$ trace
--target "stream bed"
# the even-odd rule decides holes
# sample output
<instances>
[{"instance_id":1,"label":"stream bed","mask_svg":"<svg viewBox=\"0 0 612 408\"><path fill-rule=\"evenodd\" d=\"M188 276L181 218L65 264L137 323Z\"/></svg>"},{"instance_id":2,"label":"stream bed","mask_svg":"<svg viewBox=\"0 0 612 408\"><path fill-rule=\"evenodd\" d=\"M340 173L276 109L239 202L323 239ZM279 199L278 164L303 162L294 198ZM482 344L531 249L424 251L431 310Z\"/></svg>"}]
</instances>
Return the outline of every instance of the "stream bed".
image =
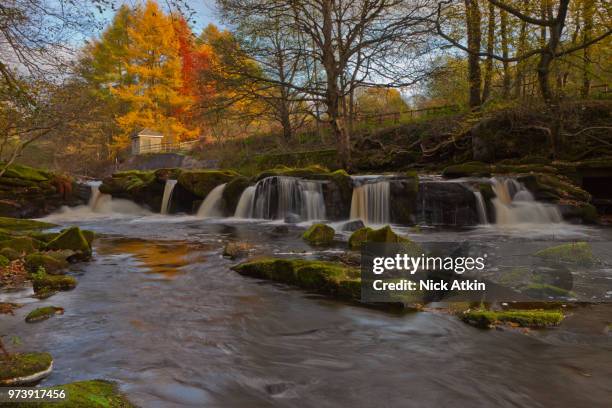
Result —
<instances>
[{"instance_id":1,"label":"stream bed","mask_svg":"<svg viewBox=\"0 0 612 408\"><path fill-rule=\"evenodd\" d=\"M612 337L608 328L612 320L612 305L604 303L576 308L559 328L523 332L516 330L479 330L446 313L433 311L396 315L334 301L285 286L239 276L228 268L236 263L220 256L226 241L245 241L255 245L254 253L319 257L341 252L347 243L316 252L298 237L305 228L290 225L288 234L275 232L276 221L201 220L186 216L108 216L73 212L48 218L53 222L78 225L103 235L96 240L93 261L71 266L79 282L77 288L41 301L31 298L31 290L0 294L0 300L32 304L16 310L15 316L0 316L1 329L21 339L20 349L48 351L54 356L54 372L41 384L45 386L86 379L103 378L118 381L130 400L142 407L319 407L428 406L485 407L611 406L612 396ZM441 240L500 241L523 240L538 236L612 242L611 229L557 224L553 227L526 230L500 229L493 226L456 230L426 230L411 235L409 230L397 229L415 239ZM37 324L25 324L22 319L32 308L47 305L63 307L66 313ZM603 279L612 279L612 270Z\"/></svg>"}]
</instances>

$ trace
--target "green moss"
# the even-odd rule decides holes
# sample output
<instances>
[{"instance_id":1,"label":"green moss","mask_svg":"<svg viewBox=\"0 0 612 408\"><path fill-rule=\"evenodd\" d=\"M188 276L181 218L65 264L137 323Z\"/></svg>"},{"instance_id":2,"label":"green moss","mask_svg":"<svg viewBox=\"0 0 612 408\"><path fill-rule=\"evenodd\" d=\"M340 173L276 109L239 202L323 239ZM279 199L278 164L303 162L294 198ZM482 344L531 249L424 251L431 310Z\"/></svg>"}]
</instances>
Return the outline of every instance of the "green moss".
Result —
<instances>
[{"instance_id":1,"label":"green moss","mask_svg":"<svg viewBox=\"0 0 612 408\"><path fill-rule=\"evenodd\" d=\"M335 231L332 227L320 223L318 224L314 224L306 230L302 236L304 240L313 245L328 245L332 243L334 239Z\"/></svg>"},{"instance_id":2,"label":"green moss","mask_svg":"<svg viewBox=\"0 0 612 408\"><path fill-rule=\"evenodd\" d=\"M87 380L51 387L41 388L48 390L64 390L67 396L66 400L55 402L51 405L56 408L135 408L135 406L120 392L116 383L104 380ZM49 406L49 403L42 402L38 403L25 403L21 405L16 405L16 408L21 407L31 407L40 408Z\"/></svg>"},{"instance_id":3,"label":"green moss","mask_svg":"<svg viewBox=\"0 0 612 408\"><path fill-rule=\"evenodd\" d=\"M33 181L46 181L52 178L53 176L51 173L43 170L34 168L27 166L15 164L11 164L6 170L3 177L21 179Z\"/></svg>"},{"instance_id":4,"label":"green moss","mask_svg":"<svg viewBox=\"0 0 612 408\"><path fill-rule=\"evenodd\" d=\"M280 166L275 168L266 170L257 175L255 179L260 180L267 177L276 176L303 177L308 177L324 175L329 175L331 174L328 168L318 165L311 165L306 167L300 168L293 168L284 166ZM342 175L342 173L338 173L338 175Z\"/></svg>"},{"instance_id":5,"label":"green moss","mask_svg":"<svg viewBox=\"0 0 612 408\"><path fill-rule=\"evenodd\" d=\"M74 277L66 275L50 275L45 272L44 268L39 268L38 272L32 275L33 288L36 294L52 293L58 291L64 291L73 289L77 286L77 282Z\"/></svg>"},{"instance_id":6,"label":"green moss","mask_svg":"<svg viewBox=\"0 0 612 408\"><path fill-rule=\"evenodd\" d=\"M5 267L9 265L10 264L10 260L6 257L0 254L0 267Z\"/></svg>"},{"instance_id":7,"label":"green moss","mask_svg":"<svg viewBox=\"0 0 612 408\"><path fill-rule=\"evenodd\" d=\"M535 253L534 256L553 261L558 261L575 264L588 266L594 263L594 258L590 244L586 242L577 242L564 244L540 250Z\"/></svg>"},{"instance_id":8,"label":"green moss","mask_svg":"<svg viewBox=\"0 0 612 408\"><path fill-rule=\"evenodd\" d=\"M264 258L240 264L231 268L242 275L284 283L296 286L301 288L341 299L360 300L360 270L343 264L330 262L305 260L301 259L286 259Z\"/></svg>"},{"instance_id":9,"label":"green moss","mask_svg":"<svg viewBox=\"0 0 612 408\"><path fill-rule=\"evenodd\" d=\"M93 231L87 230L81 230L82 235L84 236L90 247L91 247L96 236L96 235Z\"/></svg>"},{"instance_id":10,"label":"green moss","mask_svg":"<svg viewBox=\"0 0 612 408\"><path fill-rule=\"evenodd\" d=\"M499 324L508 323L513 323L523 327L529 327L538 328L558 325L563 320L564 316L562 312L551 310L519 310L497 311L490 311L481 309L475 310L468 310L461 315L461 319L465 322L474 326L484 328L488 328Z\"/></svg>"},{"instance_id":11,"label":"green moss","mask_svg":"<svg viewBox=\"0 0 612 408\"><path fill-rule=\"evenodd\" d=\"M553 285L541 283L531 283L521 291L529 296L538 298L541 297L566 297L570 298L577 297L575 293L569 290L564 289Z\"/></svg>"},{"instance_id":12,"label":"green moss","mask_svg":"<svg viewBox=\"0 0 612 408\"><path fill-rule=\"evenodd\" d=\"M365 242L380 243L389 243L402 244L407 253L418 255L422 254L422 248L411 240L397 235L388 225L377 230L366 227L360 229L354 232L351 235L348 242L350 249L360 249Z\"/></svg>"},{"instance_id":13,"label":"green moss","mask_svg":"<svg viewBox=\"0 0 612 408\"><path fill-rule=\"evenodd\" d=\"M5 217L0 217L0 229L11 231L33 231L51 228L57 226L54 224L26 219L21 219Z\"/></svg>"},{"instance_id":14,"label":"green moss","mask_svg":"<svg viewBox=\"0 0 612 408\"><path fill-rule=\"evenodd\" d=\"M232 180L226 184L222 194L222 198L224 202L224 209L225 207L230 215L234 213L239 200L242 193L250 184L250 180L245 177L237 177Z\"/></svg>"},{"instance_id":15,"label":"green moss","mask_svg":"<svg viewBox=\"0 0 612 408\"><path fill-rule=\"evenodd\" d=\"M21 258L21 254L16 250L12 248L6 247L1 249L0 250L0 255L1 255L12 261Z\"/></svg>"},{"instance_id":16,"label":"green moss","mask_svg":"<svg viewBox=\"0 0 612 408\"><path fill-rule=\"evenodd\" d=\"M518 267L511 270L503 272L502 276L498 280L499 283L503 285L514 286L520 285L529 279L531 275L529 268L523 267Z\"/></svg>"},{"instance_id":17,"label":"green moss","mask_svg":"<svg viewBox=\"0 0 612 408\"><path fill-rule=\"evenodd\" d=\"M57 314L63 314L64 310L62 307L49 306L38 308L32 311L26 316L25 321L29 323L37 322L45 320Z\"/></svg>"},{"instance_id":18,"label":"green moss","mask_svg":"<svg viewBox=\"0 0 612 408\"><path fill-rule=\"evenodd\" d=\"M0 241L0 248L9 248L21 254L28 254L37 251L44 244L39 241L30 237L26 236L16 236L9 239L4 240Z\"/></svg>"},{"instance_id":19,"label":"green moss","mask_svg":"<svg viewBox=\"0 0 612 408\"><path fill-rule=\"evenodd\" d=\"M100 186L100 192L106 194L117 196L127 195L128 196L133 195L139 191L143 190L150 186L156 182L155 171L143 171L133 170L131 171L118 172L109 177L105 178Z\"/></svg>"},{"instance_id":20,"label":"green moss","mask_svg":"<svg viewBox=\"0 0 612 408\"><path fill-rule=\"evenodd\" d=\"M239 174L233 171L227 170L184 170L178 178L178 184L193 194L201 198L205 198L212 189L219 185L230 182L230 181L239 176Z\"/></svg>"},{"instance_id":21,"label":"green moss","mask_svg":"<svg viewBox=\"0 0 612 408\"><path fill-rule=\"evenodd\" d=\"M0 385L4 384L14 378L30 376L47 370L52 364L52 358L50 354L46 353L13 353L8 360L1 356L0 357Z\"/></svg>"},{"instance_id":22,"label":"green moss","mask_svg":"<svg viewBox=\"0 0 612 408\"><path fill-rule=\"evenodd\" d=\"M57 232L30 232L29 231L28 236L32 237L44 243L48 243L49 242L58 236L60 234Z\"/></svg>"},{"instance_id":23,"label":"green moss","mask_svg":"<svg viewBox=\"0 0 612 408\"><path fill-rule=\"evenodd\" d=\"M442 175L448 178L471 177L489 177L492 173L492 169L491 165L479 162L470 162L466 163L448 166L442 171Z\"/></svg>"},{"instance_id":24,"label":"green moss","mask_svg":"<svg viewBox=\"0 0 612 408\"><path fill-rule=\"evenodd\" d=\"M78 227L72 227L62 231L57 237L47 244L47 249L56 250L66 250L64 249L75 251L82 259L88 258L91 254L91 247L89 241Z\"/></svg>"},{"instance_id":25,"label":"green moss","mask_svg":"<svg viewBox=\"0 0 612 408\"><path fill-rule=\"evenodd\" d=\"M560 175L554 174L546 174L534 173L519 179L530 191L535 193L536 196L543 197L547 196L553 199L560 199L573 200L585 202L589 202L591 198L590 194L574 184L568 179Z\"/></svg>"},{"instance_id":26,"label":"green moss","mask_svg":"<svg viewBox=\"0 0 612 408\"><path fill-rule=\"evenodd\" d=\"M37 271L41 266L44 267L47 272L52 274L65 268L69 265L67 261L58 259L56 257L52 256L42 253L33 253L25 256L25 261L27 269L32 273Z\"/></svg>"}]
</instances>

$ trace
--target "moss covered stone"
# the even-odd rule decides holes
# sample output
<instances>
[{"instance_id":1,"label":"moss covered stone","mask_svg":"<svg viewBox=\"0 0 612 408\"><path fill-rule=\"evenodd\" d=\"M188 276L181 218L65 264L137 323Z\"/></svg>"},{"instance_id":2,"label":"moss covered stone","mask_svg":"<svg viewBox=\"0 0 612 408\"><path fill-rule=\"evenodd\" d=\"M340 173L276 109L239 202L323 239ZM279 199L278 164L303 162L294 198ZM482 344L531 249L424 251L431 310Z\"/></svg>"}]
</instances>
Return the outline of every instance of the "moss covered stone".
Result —
<instances>
[{"instance_id":1,"label":"moss covered stone","mask_svg":"<svg viewBox=\"0 0 612 408\"><path fill-rule=\"evenodd\" d=\"M42 388L46 390L57 390L64 391L67 399L52 403L51 405L55 408L135 408L135 406L120 392L116 383L104 380L88 380L55 386ZM33 407L37 408L48 407L50 404L45 402L31 403L17 404L15 408L24 407Z\"/></svg>"},{"instance_id":2,"label":"moss covered stone","mask_svg":"<svg viewBox=\"0 0 612 408\"><path fill-rule=\"evenodd\" d=\"M537 251L534 256L551 261L558 261L575 264L588 266L594 263L594 258L590 244L586 242L575 242L573 243L568 243L555 246Z\"/></svg>"},{"instance_id":3,"label":"moss covered stone","mask_svg":"<svg viewBox=\"0 0 612 408\"><path fill-rule=\"evenodd\" d=\"M302 236L304 240L313 245L328 245L332 243L334 239L335 231L333 228L327 225L318 223L319 224L314 224L307 229Z\"/></svg>"},{"instance_id":4,"label":"moss covered stone","mask_svg":"<svg viewBox=\"0 0 612 408\"><path fill-rule=\"evenodd\" d=\"M32 273L37 271L41 266L45 269L47 273L51 274L55 274L68 266L68 262L64 260L59 259L56 257L42 253L37 252L30 254L25 257L25 261L28 271Z\"/></svg>"},{"instance_id":5,"label":"moss covered stone","mask_svg":"<svg viewBox=\"0 0 612 408\"><path fill-rule=\"evenodd\" d=\"M341 299L360 300L360 270L340 263L297 259L261 258L234 266L232 269L241 274L247 276L279 282L292 285L315 292Z\"/></svg>"},{"instance_id":6,"label":"moss covered stone","mask_svg":"<svg viewBox=\"0 0 612 408\"><path fill-rule=\"evenodd\" d=\"M250 180L245 177L237 177L232 180L226 184L222 194L222 198L224 202L224 207L227 211L229 215L233 215L240 198L243 192L250 184Z\"/></svg>"},{"instance_id":7,"label":"moss covered stone","mask_svg":"<svg viewBox=\"0 0 612 408\"><path fill-rule=\"evenodd\" d=\"M556 286L548 284L542 283L531 283L521 290L524 293L531 297L537 298L546 297L563 297L570 298L577 297L575 293L569 290Z\"/></svg>"},{"instance_id":8,"label":"moss covered stone","mask_svg":"<svg viewBox=\"0 0 612 408\"><path fill-rule=\"evenodd\" d=\"M32 220L25 219L21 219L6 217L0 217L0 229L11 231L33 231L51 228L57 226L54 224Z\"/></svg>"},{"instance_id":9,"label":"moss covered stone","mask_svg":"<svg viewBox=\"0 0 612 408\"><path fill-rule=\"evenodd\" d=\"M91 254L91 247L90 243L84 234L78 227L72 227L62 231L57 237L47 244L47 248L53 250L71 250L76 252L80 258L87 259Z\"/></svg>"},{"instance_id":10,"label":"moss covered stone","mask_svg":"<svg viewBox=\"0 0 612 408\"><path fill-rule=\"evenodd\" d=\"M33 383L49 375L52 370L53 361L51 355L47 353L14 353L7 359L0 355L0 385L6 386L15 385L21 385Z\"/></svg>"},{"instance_id":11,"label":"moss covered stone","mask_svg":"<svg viewBox=\"0 0 612 408\"><path fill-rule=\"evenodd\" d=\"M281 166L271 169L266 170L258 174L255 178L257 181L267 177L276 176L300 177L305 178L309 178L314 176L327 175L331 174L328 168L318 165L311 165L309 166L300 168L296 168ZM339 175L342 173L338 173Z\"/></svg>"},{"instance_id":12,"label":"moss covered stone","mask_svg":"<svg viewBox=\"0 0 612 408\"><path fill-rule=\"evenodd\" d=\"M64 314L64 309L60 307L50 306L38 308L32 311L26 316L25 321L31 323L42 321L47 319L57 314Z\"/></svg>"},{"instance_id":13,"label":"moss covered stone","mask_svg":"<svg viewBox=\"0 0 612 408\"><path fill-rule=\"evenodd\" d=\"M181 172L180 176L178 178L178 184L194 195L200 198L205 198L212 189L219 185L229 182L240 175L235 172L230 170L186 170Z\"/></svg>"},{"instance_id":14,"label":"moss covered stone","mask_svg":"<svg viewBox=\"0 0 612 408\"><path fill-rule=\"evenodd\" d=\"M11 164L6 170L2 177L13 178L32 181L45 181L49 180L53 178L53 174L49 172L39 169L23 165L15 164Z\"/></svg>"},{"instance_id":15,"label":"moss covered stone","mask_svg":"<svg viewBox=\"0 0 612 408\"><path fill-rule=\"evenodd\" d=\"M0 267L5 267L9 265L10 261L10 259L6 257L5 256L0 254Z\"/></svg>"},{"instance_id":16,"label":"moss covered stone","mask_svg":"<svg viewBox=\"0 0 612 408\"><path fill-rule=\"evenodd\" d=\"M37 251L43 244L39 241L33 238L26 236L16 236L0 241L0 248L9 248L21 254L28 254Z\"/></svg>"},{"instance_id":17,"label":"moss covered stone","mask_svg":"<svg viewBox=\"0 0 612 408\"><path fill-rule=\"evenodd\" d=\"M564 318L563 312L551 310L520 310L492 311L480 309L468 310L461 315L461 319L465 322L471 325L482 328L489 328L497 325L506 323L515 324L522 327L526 327L539 328L558 325Z\"/></svg>"},{"instance_id":18,"label":"moss covered stone","mask_svg":"<svg viewBox=\"0 0 612 408\"><path fill-rule=\"evenodd\" d=\"M53 293L57 291L66 291L76 288L77 282L74 277L67 275L51 275L46 273L43 268L40 268L37 273L33 274L32 277L33 288L36 294Z\"/></svg>"},{"instance_id":19,"label":"moss covered stone","mask_svg":"<svg viewBox=\"0 0 612 408\"><path fill-rule=\"evenodd\" d=\"M354 232L351 235L348 242L350 249L360 249L365 242L380 243L391 243L404 245L407 251L420 255L422 251L421 247L410 239L399 236L388 225L377 230L368 227L362 228Z\"/></svg>"},{"instance_id":20,"label":"moss covered stone","mask_svg":"<svg viewBox=\"0 0 612 408\"><path fill-rule=\"evenodd\" d=\"M6 247L1 249L0 250L0 255L4 256L5 257L11 261L14 260L19 259L21 256L20 252L12 248Z\"/></svg>"},{"instance_id":21,"label":"moss covered stone","mask_svg":"<svg viewBox=\"0 0 612 408\"><path fill-rule=\"evenodd\" d=\"M474 177L490 177L493 171L491 165L479 162L470 162L466 163L448 166L442 171L442 175L447 178Z\"/></svg>"}]
</instances>

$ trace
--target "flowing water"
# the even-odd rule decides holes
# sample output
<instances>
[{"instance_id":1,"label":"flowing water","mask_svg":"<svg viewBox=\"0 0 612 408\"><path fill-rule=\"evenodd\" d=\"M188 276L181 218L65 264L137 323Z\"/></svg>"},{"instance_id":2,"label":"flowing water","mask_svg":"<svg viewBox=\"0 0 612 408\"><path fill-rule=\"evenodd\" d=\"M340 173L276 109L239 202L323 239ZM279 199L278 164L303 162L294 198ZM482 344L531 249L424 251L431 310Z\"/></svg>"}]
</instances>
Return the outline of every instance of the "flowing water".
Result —
<instances>
[{"instance_id":1,"label":"flowing water","mask_svg":"<svg viewBox=\"0 0 612 408\"><path fill-rule=\"evenodd\" d=\"M296 220L320 220L325 219L325 205L321 182L305 180L293 177L279 176L272 176L260 180L255 186L254 200L251 215L252 218L263 219L277 219L282 220L288 217L296 217Z\"/></svg>"},{"instance_id":2,"label":"flowing water","mask_svg":"<svg viewBox=\"0 0 612 408\"><path fill-rule=\"evenodd\" d=\"M510 178L501 179L497 178L492 178L492 187L496 197L492 200L495 210L497 224L506 225L513 225L525 223L541 224L554 223L560 223L562 219L561 215L556 206L544 203L537 202L532 195L522 184L515 180Z\"/></svg>"},{"instance_id":3,"label":"flowing water","mask_svg":"<svg viewBox=\"0 0 612 408\"><path fill-rule=\"evenodd\" d=\"M612 307L604 303L573 310L560 328L523 333L513 330L478 330L444 312L428 311L399 316L323 298L303 291L241 276L229 269L235 263L220 256L226 241L248 242L254 246L254 255L296 256L325 259L345 251L346 241L327 249L313 249L298 238L305 228L290 224L285 234L276 231L277 221L226 219L199 219L193 216L164 216L143 211L137 214L97 213L91 205L47 217L49 221L91 229L101 234L96 242L94 260L70 267L79 280L77 288L40 301L30 297L31 290L0 294L0 300L27 303L12 316L0 315L2 331L21 338L20 350L49 350L55 359L54 372L41 385L52 385L84 379L104 378L118 381L131 400L142 407L371 407L375 406L540 407L609 406L612 389L612 336L606 331L612 315ZM493 225L460 229L424 228L420 233L396 225L395 230L417 241L466 241L494 247L503 242L523 242L542 237L566 240L612 241L611 229L552 223L544 227L526 223L514 230ZM298 210L307 216L320 216L320 208L305 209L295 191L317 193L317 186L291 183L281 184L282 211ZM23 317L34 308L46 305L64 307L66 313L38 324L23 324ZM611 268L593 283L595 289L612 278ZM265 190L259 184L257 198L263 200ZM246 209L253 199L245 196Z\"/></svg>"},{"instance_id":4,"label":"flowing water","mask_svg":"<svg viewBox=\"0 0 612 408\"><path fill-rule=\"evenodd\" d=\"M377 224L385 224L390 222L390 211L389 207L390 197L390 181L383 179L371 179L359 177L352 177L355 184L353 190L351 203L350 216L351 219L361 219L366 225Z\"/></svg>"},{"instance_id":5,"label":"flowing water","mask_svg":"<svg viewBox=\"0 0 612 408\"><path fill-rule=\"evenodd\" d=\"M234 215L237 218L252 218L253 206L256 188L255 186L249 186L242 193L236 208Z\"/></svg>"},{"instance_id":6,"label":"flowing water","mask_svg":"<svg viewBox=\"0 0 612 408\"><path fill-rule=\"evenodd\" d=\"M172 180L168 179L165 184L163 193L161 209L160 214L168 214L170 206L172 195L174 188L177 183L177 180Z\"/></svg>"},{"instance_id":7,"label":"flowing water","mask_svg":"<svg viewBox=\"0 0 612 408\"><path fill-rule=\"evenodd\" d=\"M226 184L221 184L212 189L206 197L199 208L197 213L197 217L202 218L215 217L219 217L223 215L222 213L221 204L223 192L225 188Z\"/></svg>"}]
</instances>

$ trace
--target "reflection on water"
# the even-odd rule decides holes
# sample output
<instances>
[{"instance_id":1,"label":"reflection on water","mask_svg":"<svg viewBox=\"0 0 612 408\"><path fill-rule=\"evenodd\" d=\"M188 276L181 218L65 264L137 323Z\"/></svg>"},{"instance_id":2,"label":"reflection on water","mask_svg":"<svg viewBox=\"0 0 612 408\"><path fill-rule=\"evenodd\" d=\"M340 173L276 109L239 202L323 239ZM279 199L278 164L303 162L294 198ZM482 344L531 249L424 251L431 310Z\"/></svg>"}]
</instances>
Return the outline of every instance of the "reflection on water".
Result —
<instances>
[{"instance_id":1,"label":"reflection on water","mask_svg":"<svg viewBox=\"0 0 612 408\"><path fill-rule=\"evenodd\" d=\"M17 309L14 317L0 316L2 331L18 335L22 340L21 349L48 350L55 357L55 369L44 385L94 378L117 379L132 400L142 407L212 406L217 407L340 407L507 406L608 406L610 398L612 336L606 332L612 309L606 304L573 309L567 323L558 328L524 334L514 331L478 330L447 314L425 312L399 316L336 302L283 286L242 277L228 269L234 263L220 256L224 243L232 239L256 244L256 254L291 253L312 257L323 256L301 241L302 228L290 225L287 233L277 233L272 223L208 222L188 217L148 217L125 220L79 220L78 224L110 235L97 241L95 259L90 263L74 265L80 279L77 289ZM491 242L492 230L430 231L406 231L414 239L444 241L450 237ZM34 307L51 304L65 308L65 314L36 325L24 325L23 318ZM591 234L594 239L604 239L610 231L583 229L581 233ZM510 237L496 231L500 239L527 239ZM335 249L346 247L346 243L338 243Z\"/></svg>"}]
</instances>

